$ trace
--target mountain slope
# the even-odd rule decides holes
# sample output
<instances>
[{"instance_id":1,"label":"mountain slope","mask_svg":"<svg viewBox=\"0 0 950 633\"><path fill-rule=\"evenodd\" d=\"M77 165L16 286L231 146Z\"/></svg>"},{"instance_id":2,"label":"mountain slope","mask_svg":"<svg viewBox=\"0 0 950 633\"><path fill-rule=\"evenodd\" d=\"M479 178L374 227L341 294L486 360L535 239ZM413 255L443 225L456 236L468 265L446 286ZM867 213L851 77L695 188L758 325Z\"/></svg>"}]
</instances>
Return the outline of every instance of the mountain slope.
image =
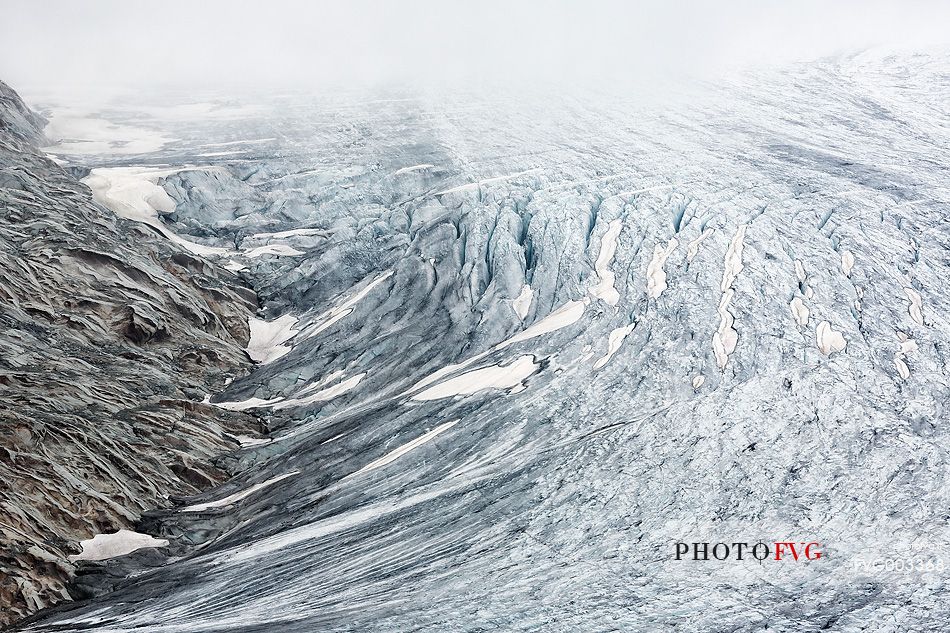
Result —
<instances>
[{"instance_id":1,"label":"mountain slope","mask_svg":"<svg viewBox=\"0 0 950 633\"><path fill-rule=\"evenodd\" d=\"M225 478L226 472L211 463L214 456L238 444L224 432L251 432L253 421L193 402L198 395L250 366L243 348L248 338L246 319L257 298L232 275L172 246L143 225L121 220L92 201L91 192L35 148L42 141L42 118L31 112L11 89L0 83L0 297L0 508L0 625L67 598L64 584L74 569L67 556L79 552L78 541L134 525L143 511L166 504L168 495L191 494Z\"/></svg>"}]
</instances>

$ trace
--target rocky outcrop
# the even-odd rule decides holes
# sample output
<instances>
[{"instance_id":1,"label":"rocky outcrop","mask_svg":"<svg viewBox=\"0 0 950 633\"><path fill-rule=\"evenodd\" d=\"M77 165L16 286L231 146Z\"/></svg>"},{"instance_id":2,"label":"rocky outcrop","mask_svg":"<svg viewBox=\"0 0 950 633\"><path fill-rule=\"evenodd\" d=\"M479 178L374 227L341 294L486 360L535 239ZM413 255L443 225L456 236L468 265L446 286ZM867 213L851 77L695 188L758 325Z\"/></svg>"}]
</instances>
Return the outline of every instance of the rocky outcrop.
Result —
<instances>
[{"instance_id":1,"label":"rocky outcrop","mask_svg":"<svg viewBox=\"0 0 950 633\"><path fill-rule=\"evenodd\" d=\"M80 551L76 541L134 525L144 510L168 503L168 496L190 494L223 480L226 471L213 463L215 456L238 444L229 434L254 432L255 424L250 417L195 403L212 388L251 364L243 349L248 338L247 315L256 305L256 296L230 273L173 246L146 226L120 219L93 201L89 190L36 149L43 123L5 84L0 83L0 300L0 618L0 626L69 597L65 583L75 569L67 557Z\"/></svg>"},{"instance_id":2,"label":"rocky outcrop","mask_svg":"<svg viewBox=\"0 0 950 633\"><path fill-rule=\"evenodd\" d=\"M27 107L18 94L5 83L0 80L0 133L6 134L24 142L37 145L44 143L45 139L42 131L47 122L44 118Z\"/></svg>"}]
</instances>

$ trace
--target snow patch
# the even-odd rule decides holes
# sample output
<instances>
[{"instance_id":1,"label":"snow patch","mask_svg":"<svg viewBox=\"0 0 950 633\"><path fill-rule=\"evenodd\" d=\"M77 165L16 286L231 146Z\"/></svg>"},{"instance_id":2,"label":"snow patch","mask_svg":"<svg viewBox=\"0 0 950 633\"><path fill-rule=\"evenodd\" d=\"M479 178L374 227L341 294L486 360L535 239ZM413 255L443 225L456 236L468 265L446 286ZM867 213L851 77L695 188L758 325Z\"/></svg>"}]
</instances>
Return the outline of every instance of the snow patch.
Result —
<instances>
[{"instance_id":1,"label":"snow patch","mask_svg":"<svg viewBox=\"0 0 950 633\"><path fill-rule=\"evenodd\" d=\"M225 151L202 153L196 155L199 157L206 158L210 157L231 156L239 153L243 153L247 150L228 150L230 151Z\"/></svg>"},{"instance_id":2,"label":"snow patch","mask_svg":"<svg viewBox=\"0 0 950 633\"><path fill-rule=\"evenodd\" d=\"M272 405L282 400L282 398L263 399L255 397L242 401L235 401L214 403L209 400L208 404L224 409L234 411L241 411L253 408L260 408Z\"/></svg>"},{"instance_id":3,"label":"snow patch","mask_svg":"<svg viewBox=\"0 0 950 633\"><path fill-rule=\"evenodd\" d=\"M690 263L698 253L699 246L707 237L713 233L713 228L707 228L700 236L690 242L687 246L687 262Z\"/></svg>"},{"instance_id":4,"label":"snow patch","mask_svg":"<svg viewBox=\"0 0 950 633\"><path fill-rule=\"evenodd\" d=\"M901 332L897 334L900 341L900 352L906 354L917 352L919 348L915 341L907 336L907 335Z\"/></svg>"},{"instance_id":5,"label":"snow patch","mask_svg":"<svg viewBox=\"0 0 950 633\"><path fill-rule=\"evenodd\" d=\"M894 361L895 365L898 370L898 372L902 379L907 380L910 376L910 371L904 359L904 355L898 352L895 356Z\"/></svg>"},{"instance_id":6,"label":"snow patch","mask_svg":"<svg viewBox=\"0 0 950 633\"><path fill-rule=\"evenodd\" d=\"M705 381L705 375L698 375L693 378L691 383L693 388L697 389L701 388Z\"/></svg>"},{"instance_id":7,"label":"snow patch","mask_svg":"<svg viewBox=\"0 0 950 633\"><path fill-rule=\"evenodd\" d=\"M122 529L114 533L108 534L95 534L93 538L80 541L82 552L78 554L69 556L70 561L99 561L125 555L143 548L154 548L165 547L169 545L169 540L155 538L149 535L128 530Z\"/></svg>"},{"instance_id":8,"label":"snow patch","mask_svg":"<svg viewBox=\"0 0 950 633\"><path fill-rule=\"evenodd\" d=\"M209 404L228 410L239 411L254 408L261 408L270 407L276 410L304 406L318 402L328 401L345 393L355 388L366 375L366 373L361 373L333 385L312 393L316 389L335 380L342 375L342 371L336 371L323 379L305 388L298 393L298 397L290 399L279 397L264 399L253 397L243 401L222 402ZM310 395L303 396L306 393Z\"/></svg>"},{"instance_id":9,"label":"snow patch","mask_svg":"<svg viewBox=\"0 0 950 633\"><path fill-rule=\"evenodd\" d=\"M282 239L290 237L301 236L323 235L327 234L325 230L313 228L302 228L298 229L295 229L271 233L257 233L252 235L251 237L257 239Z\"/></svg>"},{"instance_id":10,"label":"snow patch","mask_svg":"<svg viewBox=\"0 0 950 633\"><path fill-rule=\"evenodd\" d=\"M850 250L846 250L841 253L841 268L842 272L845 276L850 278L853 267L855 263L855 259L853 254Z\"/></svg>"},{"instance_id":11,"label":"snow patch","mask_svg":"<svg viewBox=\"0 0 950 633\"><path fill-rule=\"evenodd\" d=\"M512 301L512 307L522 321L526 318L529 309L533 298L533 290L530 285L525 284L522 289L518 297Z\"/></svg>"},{"instance_id":12,"label":"snow patch","mask_svg":"<svg viewBox=\"0 0 950 633\"><path fill-rule=\"evenodd\" d=\"M802 263L800 260L795 260L794 264L796 273L799 283L804 283L808 279Z\"/></svg>"},{"instance_id":13,"label":"snow patch","mask_svg":"<svg viewBox=\"0 0 950 633\"><path fill-rule=\"evenodd\" d=\"M281 244L274 244L260 246L241 253L245 257L252 258L267 255L290 256L297 256L306 254L289 246Z\"/></svg>"},{"instance_id":14,"label":"snow patch","mask_svg":"<svg viewBox=\"0 0 950 633\"><path fill-rule=\"evenodd\" d=\"M827 321L821 321L817 327L816 332L816 337L818 346L821 353L827 356L844 350L846 346L846 341L841 333L832 329L831 324Z\"/></svg>"},{"instance_id":15,"label":"snow patch","mask_svg":"<svg viewBox=\"0 0 950 633\"><path fill-rule=\"evenodd\" d=\"M421 164L412 166L400 168L394 174L396 176L415 171L429 169L435 166L431 164Z\"/></svg>"},{"instance_id":16,"label":"snow patch","mask_svg":"<svg viewBox=\"0 0 950 633\"><path fill-rule=\"evenodd\" d=\"M587 303L582 301L570 301L543 319L503 342L495 346L494 350L501 350L513 344L561 329L574 323L582 317Z\"/></svg>"},{"instance_id":17,"label":"snow patch","mask_svg":"<svg viewBox=\"0 0 950 633\"><path fill-rule=\"evenodd\" d=\"M277 410L304 406L318 402L328 401L345 393L355 388L366 375L366 372L357 374L346 380L334 385L318 391L307 396L287 400L274 405L273 408Z\"/></svg>"},{"instance_id":18,"label":"snow patch","mask_svg":"<svg viewBox=\"0 0 950 633\"><path fill-rule=\"evenodd\" d=\"M442 433L456 425L461 419L456 419L445 423L429 431L416 439L409 442L378 459L373 461L351 474L342 479L345 480L370 471L386 466L407 453L427 443Z\"/></svg>"},{"instance_id":19,"label":"snow patch","mask_svg":"<svg viewBox=\"0 0 950 633\"><path fill-rule=\"evenodd\" d=\"M295 397L301 397L318 389L334 382L341 378L345 373L341 370L336 370L325 376L321 379L317 381L314 381L304 387L295 393Z\"/></svg>"},{"instance_id":20,"label":"snow patch","mask_svg":"<svg viewBox=\"0 0 950 633\"><path fill-rule=\"evenodd\" d=\"M895 354L894 361L895 365L902 379L907 380L910 376L910 370L906 362L906 358L908 354L918 351L918 347L915 341L902 332L897 332L900 343L899 351Z\"/></svg>"},{"instance_id":21,"label":"snow patch","mask_svg":"<svg viewBox=\"0 0 950 633\"><path fill-rule=\"evenodd\" d=\"M743 224L738 227L737 231L732 240L725 256L723 278L721 284L721 291L725 291L730 288L736 277L743 270L742 259L742 255L744 244L744 238L747 226Z\"/></svg>"},{"instance_id":22,"label":"snow patch","mask_svg":"<svg viewBox=\"0 0 950 633\"><path fill-rule=\"evenodd\" d=\"M800 327L806 327L809 319L809 310L805 305L801 297L796 296L791 302L790 306L793 316Z\"/></svg>"},{"instance_id":23,"label":"snow patch","mask_svg":"<svg viewBox=\"0 0 950 633\"><path fill-rule=\"evenodd\" d=\"M612 330L608 337L608 349L606 354L595 362L593 366L595 370L605 366L620 347L627 336L635 327L634 323Z\"/></svg>"},{"instance_id":24,"label":"snow patch","mask_svg":"<svg viewBox=\"0 0 950 633\"><path fill-rule=\"evenodd\" d=\"M250 338L246 350L251 359L260 364L267 364L278 359L291 351L291 347L282 344L293 337L299 331L293 327L298 323L298 317L290 314L286 314L272 321L249 317L248 322L250 333Z\"/></svg>"},{"instance_id":25,"label":"snow patch","mask_svg":"<svg viewBox=\"0 0 950 633\"><path fill-rule=\"evenodd\" d=\"M614 288L615 274L609 270L609 266L615 256L618 238L623 224L620 220L614 220L609 223L608 228L601 240L600 252L595 263L595 270L600 281L589 289L590 294L612 306L616 305L619 301L619 292Z\"/></svg>"},{"instance_id":26,"label":"snow patch","mask_svg":"<svg viewBox=\"0 0 950 633\"><path fill-rule=\"evenodd\" d=\"M533 355L524 355L507 365L495 365L470 371L438 384L412 396L412 400L425 401L440 399L460 395L469 395L487 389L509 389L518 385L524 380L535 372L538 365L535 360Z\"/></svg>"},{"instance_id":27,"label":"snow patch","mask_svg":"<svg viewBox=\"0 0 950 633\"><path fill-rule=\"evenodd\" d=\"M349 299L325 312L318 317L315 322L309 325L304 335L306 338L310 338L324 331L343 318L352 313L355 305L378 285L393 275L393 271L390 270L378 276L364 288Z\"/></svg>"},{"instance_id":28,"label":"snow patch","mask_svg":"<svg viewBox=\"0 0 950 633\"><path fill-rule=\"evenodd\" d=\"M924 323L922 313L922 302L921 295L915 290L909 287L905 287L904 291L910 303L908 310L909 315L915 323L922 326Z\"/></svg>"},{"instance_id":29,"label":"snow patch","mask_svg":"<svg viewBox=\"0 0 950 633\"><path fill-rule=\"evenodd\" d=\"M490 354L494 348L480 353L460 363L449 364L433 372L424 378L420 380L399 396L405 396L439 380L444 377L467 367Z\"/></svg>"},{"instance_id":30,"label":"snow patch","mask_svg":"<svg viewBox=\"0 0 950 633\"><path fill-rule=\"evenodd\" d=\"M299 473L299 471L293 471L269 479L263 482L254 485L245 490L233 494L219 500L188 506L180 510L183 512L198 512L213 508L218 508L232 505L252 495L258 491L270 486L282 480Z\"/></svg>"},{"instance_id":31,"label":"snow patch","mask_svg":"<svg viewBox=\"0 0 950 633\"><path fill-rule=\"evenodd\" d=\"M731 242L724 259L724 271L721 286L722 295L718 309L720 324L713 338L713 348L719 368L723 370L728 362L729 356L735 350L738 340L738 333L734 327L734 317L728 308L735 292L730 288L736 277L743 268L742 261L743 242L747 225L739 225L739 227Z\"/></svg>"},{"instance_id":32,"label":"snow patch","mask_svg":"<svg viewBox=\"0 0 950 633\"><path fill-rule=\"evenodd\" d=\"M198 170L213 170L213 167L185 167L169 169L131 167L95 168L82 180L92 191L94 200L113 211L118 216L143 223L152 227L169 240L200 256L230 255L235 253L225 248L207 246L186 240L169 230L159 219L159 214L175 212L176 204L158 183L159 179L179 172Z\"/></svg>"},{"instance_id":33,"label":"snow patch","mask_svg":"<svg viewBox=\"0 0 950 633\"><path fill-rule=\"evenodd\" d=\"M513 344L534 338L557 330L570 325L579 320L583 314L588 300L568 302L541 320L519 333L487 350L459 363L450 364L437 370L415 383L412 387L401 393L400 397L408 395L433 383L457 371L462 370L492 353L506 348Z\"/></svg>"},{"instance_id":34,"label":"snow patch","mask_svg":"<svg viewBox=\"0 0 950 633\"><path fill-rule=\"evenodd\" d=\"M231 435L240 445L243 448L268 444L274 441L273 438L257 438L245 435Z\"/></svg>"}]
</instances>

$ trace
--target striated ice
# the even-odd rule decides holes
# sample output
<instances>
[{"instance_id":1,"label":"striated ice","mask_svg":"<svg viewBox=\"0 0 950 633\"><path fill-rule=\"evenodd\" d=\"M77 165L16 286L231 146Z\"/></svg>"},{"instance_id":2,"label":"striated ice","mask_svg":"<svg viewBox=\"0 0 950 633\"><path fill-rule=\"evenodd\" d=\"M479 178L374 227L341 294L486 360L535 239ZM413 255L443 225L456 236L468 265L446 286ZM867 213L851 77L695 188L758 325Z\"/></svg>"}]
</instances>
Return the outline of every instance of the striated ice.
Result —
<instances>
[{"instance_id":1,"label":"striated ice","mask_svg":"<svg viewBox=\"0 0 950 633\"><path fill-rule=\"evenodd\" d=\"M859 560L918 559L948 550L945 407L950 395L946 194L950 57L867 53L730 75L654 101L615 93L616 86L550 91L540 85L507 92L465 85L425 93L407 85L381 91L234 98L234 116L203 118L199 107L158 120L123 103L102 115L150 123L168 141L148 156L91 157L94 169L188 169L153 179L140 209L172 236L222 250L233 274L175 246L186 273L216 293L220 278L247 285L249 307L239 314L180 309L189 322L249 329L259 362L235 366L218 367L211 342L182 343L169 363L212 368L218 379L177 391L134 357L187 329L130 300L133 324L156 334L123 357L140 371L134 394L102 415L102 428L161 432L176 453L192 459L172 430L204 415L258 423L239 434L276 440L236 447L234 435L207 426L232 452L213 461L227 481L210 490L176 490L164 510L153 500L142 529L165 535L176 558L118 582L104 572L82 571L90 600L27 625L32 630L188 632L221 631L696 631L943 630L950 614L940 572L890 573L860 567ZM9 313L30 316L36 340L60 318L63 301L44 303L45 267L62 257L78 279L103 280L102 255L71 256L65 241L33 260L4 262L21 285ZM676 561L676 541L818 540L827 554L815 562ZM20 404L34 360L18 350L0 384ZM50 193L17 185L24 172L7 170L4 209ZM90 411L111 387L107 376L67 406ZM139 274L107 278L131 293L157 294ZM72 325L96 331L99 309L68 312ZM239 138L272 141L223 146L234 155L195 157ZM68 498L102 507L105 502L73 491ZM26 441L11 438L4 447L21 456ZM167 401L179 416L149 416ZM204 482L187 461L174 469ZM123 496L102 491L109 504L124 504ZM126 221L127 231L155 230ZM257 114L240 115L244 100Z\"/></svg>"}]
</instances>

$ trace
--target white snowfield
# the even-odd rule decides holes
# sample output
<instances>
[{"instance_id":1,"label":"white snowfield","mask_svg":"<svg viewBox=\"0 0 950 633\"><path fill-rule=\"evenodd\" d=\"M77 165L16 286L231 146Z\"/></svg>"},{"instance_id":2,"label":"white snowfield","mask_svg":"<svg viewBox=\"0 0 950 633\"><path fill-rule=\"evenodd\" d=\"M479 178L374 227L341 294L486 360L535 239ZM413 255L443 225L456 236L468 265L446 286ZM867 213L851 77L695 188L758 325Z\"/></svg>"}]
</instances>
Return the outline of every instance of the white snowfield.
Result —
<instances>
[{"instance_id":1,"label":"white snowfield","mask_svg":"<svg viewBox=\"0 0 950 633\"><path fill-rule=\"evenodd\" d=\"M118 216L147 224L171 241L196 254L207 257L238 254L227 248L206 246L182 238L167 228L160 220L159 214L175 212L175 203L158 183L161 178L184 171L217 169L213 167L186 167L164 169L137 167L98 168L91 170L90 174L81 180L92 190L94 200L113 211Z\"/></svg>"},{"instance_id":2,"label":"white snowfield","mask_svg":"<svg viewBox=\"0 0 950 633\"><path fill-rule=\"evenodd\" d=\"M363 372L341 381L336 382L343 372L335 372L319 381L306 387L298 392L297 397L291 398L278 397L267 399L254 397L241 401L219 402L209 402L207 403L228 410L239 411L257 408L272 408L276 410L301 407L316 403L329 401L350 391L356 387L367 374ZM315 391L320 387L324 388Z\"/></svg>"},{"instance_id":3,"label":"white snowfield","mask_svg":"<svg viewBox=\"0 0 950 633\"><path fill-rule=\"evenodd\" d=\"M846 347L847 343L843 335L839 332L833 329L828 321L821 321L816 328L816 338L818 347L822 354L828 356L834 353L843 351Z\"/></svg>"},{"instance_id":4,"label":"white snowfield","mask_svg":"<svg viewBox=\"0 0 950 633\"><path fill-rule=\"evenodd\" d=\"M711 227L707 227L700 235L700 236L691 241L687 246L687 263L691 263L698 253L699 248L703 241L709 237L713 233L713 229Z\"/></svg>"},{"instance_id":5,"label":"white snowfield","mask_svg":"<svg viewBox=\"0 0 950 633\"><path fill-rule=\"evenodd\" d=\"M321 314L303 329L301 336L305 338L311 338L326 330L340 320L352 313L355 306L377 286L393 275L394 271L390 270L379 275L371 282L351 297Z\"/></svg>"},{"instance_id":6,"label":"white snowfield","mask_svg":"<svg viewBox=\"0 0 950 633\"><path fill-rule=\"evenodd\" d=\"M732 286L737 276L743 268L742 261L743 242L746 230L746 224L739 226L727 250L724 261L724 270L720 288L722 294L718 309L720 324L713 338L713 349L720 369L724 369L728 363L729 355L733 353L737 345L738 339L738 333L734 327L734 317L729 309L734 293Z\"/></svg>"},{"instance_id":7,"label":"white snowfield","mask_svg":"<svg viewBox=\"0 0 950 633\"><path fill-rule=\"evenodd\" d=\"M426 170L435 167L431 164L418 164L420 165L415 165L401 168L394 172L396 176L416 171Z\"/></svg>"},{"instance_id":8,"label":"white snowfield","mask_svg":"<svg viewBox=\"0 0 950 633\"><path fill-rule=\"evenodd\" d=\"M636 326L635 322L625 326L612 330L608 336L608 348L606 354L595 362L593 366L594 369L600 369L608 363L613 355L617 352L625 339Z\"/></svg>"},{"instance_id":9,"label":"white snowfield","mask_svg":"<svg viewBox=\"0 0 950 633\"><path fill-rule=\"evenodd\" d=\"M512 301L512 306L516 313L522 321L525 319L530 308L533 298L533 291L530 285L525 284L522 289L518 297Z\"/></svg>"},{"instance_id":10,"label":"white snowfield","mask_svg":"<svg viewBox=\"0 0 950 633\"><path fill-rule=\"evenodd\" d=\"M623 226L622 220L616 219L610 222L607 230L601 240L600 251L595 264L595 269L599 282L589 289L590 294L614 307L619 301L620 296L615 287L615 274L608 268L615 257L618 238Z\"/></svg>"},{"instance_id":11,"label":"white snowfield","mask_svg":"<svg viewBox=\"0 0 950 633\"><path fill-rule=\"evenodd\" d=\"M509 389L518 385L537 370L538 364L532 355L524 355L506 365L495 365L466 372L420 392L412 396L412 400L426 401L462 395L469 395L487 389Z\"/></svg>"},{"instance_id":12,"label":"white snowfield","mask_svg":"<svg viewBox=\"0 0 950 633\"><path fill-rule=\"evenodd\" d=\"M125 124L119 124L94 116L91 112L80 110L59 110L52 114L43 133L55 143L43 149L52 153L67 155L138 155L151 153L159 150L174 139L166 137L154 130Z\"/></svg>"},{"instance_id":13,"label":"white snowfield","mask_svg":"<svg viewBox=\"0 0 950 633\"><path fill-rule=\"evenodd\" d=\"M260 257L265 255L296 256L304 255L305 253L287 245L279 244L269 244L256 247L240 253L245 257Z\"/></svg>"},{"instance_id":14,"label":"white snowfield","mask_svg":"<svg viewBox=\"0 0 950 633\"><path fill-rule=\"evenodd\" d=\"M250 337L246 350L251 359L260 364L268 364L280 358L290 352L292 348L282 344L295 336L299 330L295 327L300 319L292 314L285 314L272 321L251 317L247 320L250 331Z\"/></svg>"},{"instance_id":15,"label":"white snowfield","mask_svg":"<svg viewBox=\"0 0 950 633\"><path fill-rule=\"evenodd\" d=\"M169 540L155 538L149 535L122 529L114 533L98 534L93 537L79 542L82 547L82 553L69 556L70 561L99 561L122 556L143 548L157 548L169 546Z\"/></svg>"},{"instance_id":16,"label":"white snowfield","mask_svg":"<svg viewBox=\"0 0 950 633\"><path fill-rule=\"evenodd\" d=\"M276 483L299 473L299 471L292 471L281 475L273 477L261 483L255 484L244 490L240 491L218 500L191 505L181 509L181 512L199 512L210 509L226 507L235 504L268 487Z\"/></svg>"},{"instance_id":17,"label":"white snowfield","mask_svg":"<svg viewBox=\"0 0 950 633\"><path fill-rule=\"evenodd\" d=\"M361 474L381 468L395 461L400 457L425 444L444 432L456 425L461 419L456 419L440 425L417 438L397 448L380 458L373 461L351 474L343 478L343 481L357 476Z\"/></svg>"}]
</instances>

